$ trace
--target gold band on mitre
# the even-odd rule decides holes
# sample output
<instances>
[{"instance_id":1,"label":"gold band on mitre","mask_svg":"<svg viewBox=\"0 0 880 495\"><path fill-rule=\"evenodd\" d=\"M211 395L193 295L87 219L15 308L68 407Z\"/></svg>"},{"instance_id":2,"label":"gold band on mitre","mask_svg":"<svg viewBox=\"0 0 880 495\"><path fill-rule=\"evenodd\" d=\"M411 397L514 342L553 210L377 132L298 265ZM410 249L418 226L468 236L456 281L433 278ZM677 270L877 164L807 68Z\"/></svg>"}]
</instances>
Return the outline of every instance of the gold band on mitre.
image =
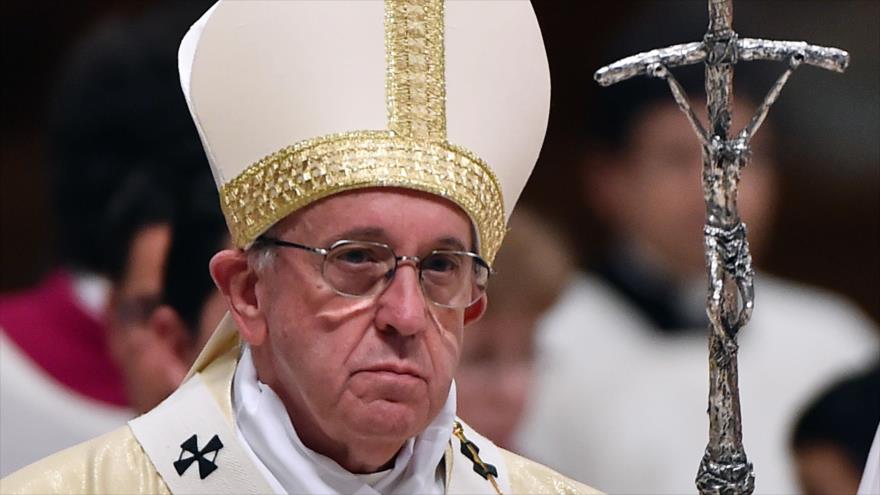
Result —
<instances>
[{"instance_id":1,"label":"gold band on mitre","mask_svg":"<svg viewBox=\"0 0 880 495\"><path fill-rule=\"evenodd\" d=\"M305 140L271 154L250 166L220 189L221 203L235 246L246 247L274 224L293 212L320 199L340 192L369 187L400 187L432 193L454 202L469 215L479 236L479 253L487 262L492 263L505 234L505 220L502 191L498 179L486 163L474 154L446 141L443 0L385 0L386 90L389 130L348 132Z\"/></svg>"},{"instance_id":2,"label":"gold band on mitre","mask_svg":"<svg viewBox=\"0 0 880 495\"><path fill-rule=\"evenodd\" d=\"M464 149L447 143L404 138L391 131L361 131L339 134L303 141L267 156L224 185L221 190L221 204L235 244L242 247L248 245L275 223L298 209L325 197L345 191L370 187L401 187L432 193L451 200L462 208L473 221L480 237L480 253L489 263L493 261L505 233L504 212L500 186L493 172L480 158Z\"/></svg>"}]
</instances>

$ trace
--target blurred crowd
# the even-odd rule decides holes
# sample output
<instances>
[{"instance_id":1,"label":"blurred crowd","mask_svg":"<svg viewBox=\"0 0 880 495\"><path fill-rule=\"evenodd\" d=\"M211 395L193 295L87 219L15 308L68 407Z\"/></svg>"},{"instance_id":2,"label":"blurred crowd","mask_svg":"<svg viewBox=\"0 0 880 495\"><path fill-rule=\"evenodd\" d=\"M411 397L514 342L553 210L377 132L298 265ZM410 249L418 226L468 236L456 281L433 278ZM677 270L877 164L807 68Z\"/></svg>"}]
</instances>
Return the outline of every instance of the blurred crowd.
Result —
<instances>
[{"instance_id":1,"label":"blurred crowd","mask_svg":"<svg viewBox=\"0 0 880 495\"><path fill-rule=\"evenodd\" d=\"M579 154L579 207L592 212L608 234L602 253L582 261L558 221L524 207L514 214L489 287L489 310L467 333L456 384L460 416L501 446L524 454L611 493L692 493L697 466L708 438L706 279L701 235L705 212L700 184L701 151L694 133L662 82L644 79L608 89L600 104L589 110ZM135 16L110 19L93 29L73 51L57 86L51 117L49 177L60 252L57 265L31 288L0 294L0 477L52 452L103 433L158 404L177 387L226 310L208 273L210 256L230 243L209 168L178 85L176 51L181 35L211 2L168 3ZM743 173L739 204L757 264L756 307L751 324L740 334L740 384L745 448L756 471L758 493L855 493L880 419L880 330L853 305L837 295L761 272L762 251L773 234L780 179L772 118L754 141L751 163ZM737 82L734 129L742 128L767 90L744 74ZM679 78L697 109L705 106L700 71L684 71ZM641 37L607 58L677 41L673 31L670 40Z\"/></svg>"}]
</instances>

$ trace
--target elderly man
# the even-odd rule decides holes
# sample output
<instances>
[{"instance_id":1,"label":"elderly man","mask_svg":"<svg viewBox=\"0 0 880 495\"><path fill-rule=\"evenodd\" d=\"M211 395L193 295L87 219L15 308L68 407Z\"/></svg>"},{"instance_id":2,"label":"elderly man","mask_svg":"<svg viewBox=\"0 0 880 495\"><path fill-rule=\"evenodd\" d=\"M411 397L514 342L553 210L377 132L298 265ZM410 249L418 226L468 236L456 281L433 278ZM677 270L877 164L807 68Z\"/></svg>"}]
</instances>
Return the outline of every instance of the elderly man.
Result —
<instances>
[{"instance_id":1,"label":"elderly man","mask_svg":"<svg viewBox=\"0 0 880 495\"><path fill-rule=\"evenodd\" d=\"M547 63L536 20L528 2L458 2L389 0L384 2L219 2L190 29L180 48L181 83L220 189L221 202L236 249L223 250L211 260L210 270L230 309L180 388L159 406L122 429L19 471L2 482L2 493L91 492L162 493L566 493L593 491L544 467L500 449L456 418L454 379L465 326L479 318L486 308L485 288L513 206L538 155L546 124L549 96Z\"/></svg>"}]
</instances>

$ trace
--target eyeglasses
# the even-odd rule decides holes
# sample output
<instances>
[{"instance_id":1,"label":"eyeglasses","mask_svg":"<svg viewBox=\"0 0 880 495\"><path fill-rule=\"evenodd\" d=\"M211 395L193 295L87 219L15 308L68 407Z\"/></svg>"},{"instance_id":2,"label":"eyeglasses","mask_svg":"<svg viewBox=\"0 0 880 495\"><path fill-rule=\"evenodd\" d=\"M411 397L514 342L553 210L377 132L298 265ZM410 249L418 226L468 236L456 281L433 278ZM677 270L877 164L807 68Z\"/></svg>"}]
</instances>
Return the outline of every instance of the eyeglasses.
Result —
<instances>
[{"instance_id":1,"label":"eyeglasses","mask_svg":"<svg viewBox=\"0 0 880 495\"><path fill-rule=\"evenodd\" d=\"M256 242L309 251L323 256L322 276L331 288L340 295L352 297L366 297L381 293L391 282L400 263L412 261L418 270L421 289L428 300L439 306L454 308L468 307L479 299L485 292L491 270L486 262L474 253L451 250L434 250L425 257L411 256L397 256L391 248L385 244L366 241L340 240L335 242L328 248L317 248L261 235Z\"/></svg>"}]
</instances>

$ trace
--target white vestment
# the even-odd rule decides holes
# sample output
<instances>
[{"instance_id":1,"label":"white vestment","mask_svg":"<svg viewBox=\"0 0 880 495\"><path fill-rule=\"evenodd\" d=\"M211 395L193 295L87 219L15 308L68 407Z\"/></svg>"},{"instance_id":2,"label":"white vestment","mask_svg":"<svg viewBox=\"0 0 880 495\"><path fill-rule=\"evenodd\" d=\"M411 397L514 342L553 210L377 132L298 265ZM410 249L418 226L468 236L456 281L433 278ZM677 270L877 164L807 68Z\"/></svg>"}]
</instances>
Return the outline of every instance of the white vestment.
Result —
<instances>
[{"instance_id":1,"label":"white vestment","mask_svg":"<svg viewBox=\"0 0 880 495\"><path fill-rule=\"evenodd\" d=\"M0 477L8 474L59 450L72 446L125 424L134 414L130 410L105 404L76 393L54 380L41 368L35 364L6 337L0 328Z\"/></svg>"},{"instance_id":2,"label":"white vestment","mask_svg":"<svg viewBox=\"0 0 880 495\"><path fill-rule=\"evenodd\" d=\"M869 454L860 483L857 494L860 495L880 495L880 426L878 426Z\"/></svg>"},{"instance_id":3,"label":"white vestment","mask_svg":"<svg viewBox=\"0 0 880 495\"><path fill-rule=\"evenodd\" d=\"M596 486L611 493L694 493L694 478L708 440L708 355L706 331L696 331L673 336L660 335L629 301L596 277L582 276L576 279L541 325L537 389L518 439L524 453L570 476L589 480ZM740 332L739 370L744 446L756 476L756 493L797 493L788 444L791 430L799 412L821 390L843 376L865 366L878 355L877 333L871 324L851 305L831 294L760 274L756 275L756 304L751 322Z\"/></svg>"}]
</instances>

